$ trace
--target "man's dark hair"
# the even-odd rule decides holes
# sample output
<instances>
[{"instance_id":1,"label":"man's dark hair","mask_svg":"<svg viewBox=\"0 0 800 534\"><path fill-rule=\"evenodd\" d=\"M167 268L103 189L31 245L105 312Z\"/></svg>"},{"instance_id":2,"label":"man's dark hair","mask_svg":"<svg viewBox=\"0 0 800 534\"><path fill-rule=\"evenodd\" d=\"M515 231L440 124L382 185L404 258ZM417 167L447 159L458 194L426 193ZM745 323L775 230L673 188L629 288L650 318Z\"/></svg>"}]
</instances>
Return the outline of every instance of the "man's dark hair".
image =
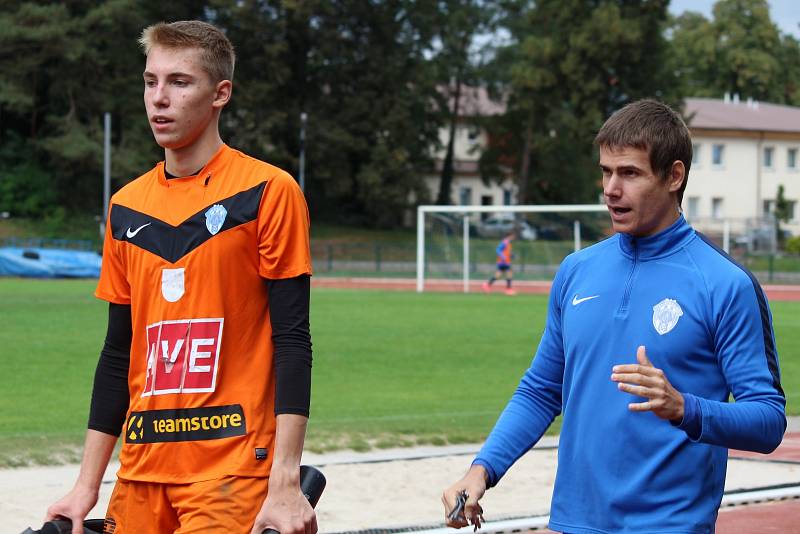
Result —
<instances>
[{"instance_id":1,"label":"man's dark hair","mask_svg":"<svg viewBox=\"0 0 800 534\"><path fill-rule=\"evenodd\" d=\"M669 177L674 161L683 161L685 169L685 175L683 183L677 194L679 206L687 184L693 149L689 130L679 114L665 104L651 99L644 99L629 104L612 114L599 131L594 141L595 145L615 150L630 147L640 149L648 152L651 167L657 176L664 180Z\"/></svg>"}]
</instances>

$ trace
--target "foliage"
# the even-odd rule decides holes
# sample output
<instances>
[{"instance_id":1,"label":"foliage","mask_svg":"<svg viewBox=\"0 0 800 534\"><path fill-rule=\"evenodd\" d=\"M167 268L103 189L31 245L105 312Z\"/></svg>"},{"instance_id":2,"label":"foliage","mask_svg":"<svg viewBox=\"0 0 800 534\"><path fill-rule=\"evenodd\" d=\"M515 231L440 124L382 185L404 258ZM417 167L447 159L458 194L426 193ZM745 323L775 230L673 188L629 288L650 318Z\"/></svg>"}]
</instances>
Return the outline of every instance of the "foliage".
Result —
<instances>
[{"instance_id":1,"label":"foliage","mask_svg":"<svg viewBox=\"0 0 800 534\"><path fill-rule=\"evenodd\" d=\"M680 73L685 95L718 98L725 93L738 94L743 98L750 97L767 102L800 105L800 46L792 36L782 36L777 26L770 18L768 0L718 0L714 6L712 21L698 13L688 12L677 18L672 25L673 67Z\"/></svg>"},{"instance_id":2,"label":"foliage","mask_svg":"<svg viewBox=\"0 0 800 534\"><path fill-rule=\"evenodd\" d=\"M508 112L489 127L496 143L484 155L482 166L489 178L497 178L497 171L503 164L518 171L521 203L574 203L593 200L599 191L592 148L593 136L609 114L631 100L650 96L673 102L678 98L671 91L671 74L664 68L667 46L663 32L667 19L665 0L618 1L544 0L534 3L519 1L506 3L506 23L512 37L508 45L499 51L493 70L496 91L507 98Z\"/></svg>"},{"instance_id":3,"label":"foliage","mask_svg":"<svg viewBox=\"0 0 800 534\"><path fill-rule=\"evenodd\" d=\"M136 40L143 27L160 19L163 12L154 1L141 3L130 0L110 0L99 4L86 0L78 0L71 2L9 2L0 13L0 90L0 140L25 135L29 147L28 164L46 173L54 199L65 208L99 213L102 202L102 112L112 112L114 127L114 170L118 184L142 172L155 159L152 138L142 117L141 92L141 55ZM188 9L187 15L197 12Z\"/></svg>"},{"instance_id":4,"label":"foliage","mask_svg":"<svg viewBox=\"0 0 800 534\"><path fill-rule=\"evenodd\" d=\"M0 212L6 212L12 216L33 217L37 218L46 214L56 202L55 191L50 182L51 178L50 174L34 161L33 150L26 146L23 139L12 133L8 138L5 145L0 148Z\"/></svg>"},{"instance_id":5,"label":"foliage","mask_svg":"<svg viewBox=\"0 0 800 534\"><path fill-rule=\"evenodd\" d=\"M800 254L800 236L795 236L790 238L786 240L785 248L786 252L794 254Z\"/></svg>"},{"instance_id":6,"label":"foliage","mask_svg":"<svg viewBox=\"0 0 800 534\"><path fill-rule=\"evenodd\" d=\"M450 138L439 139L439 130L448 127L451 139L460 114L443 88L485 85L508 106L505 114L477 121L489 131L490 143L481 156L481 175L488 181L516 176L521 203L568 203L594 201L599 190L591 139L606 117L630 100L652 95L677 106L682 96L721 96L725 91L778 103L800 104L800 42L781 33L770 19L766 0L718 0L711 21L694 12L668 21L666 0L381 0L186 0L24 1L0 0L0 147L0 204L17 212L37 216L57 205L68 211L98 215L102 201L103 112L112 113L113 189L150 168L164 154L153 142L141 101L142 54L136 42L142 28L154 22L198 18L218 24L229 35L238 52L234 97L222 117L222 136L230 144L297 174L300 151L300 114L308 114L305 149L307 194L312 216L396 228L415 203L432 200L422 177L432 173L432 153L447 145L438 202L451 202L450 185L455 169Z\"/></svg>"},{"instance_id":7,"label":"foliage","mask_svg":"<svg viewBox=\"0 0 800 534\"><path fill-rule=\"evenodd\" d=\"M776 231L779 247L783 248L785 240L785 236L780 226L780 222L788 223L793 214L792 214L790 202L786 199L784 187L781 183L778 187L776 197L774 214Z\"/></svg>"},{"instance_id":8,"label":"foliage","mask_svg":"<svg viewBox=\"0 0 800 534\"><path fill-rule=\"evenodd\" d=\"M309 118L306 136L307 194L312 211L358 222L371 221L381 226L397 226L407 208L412 191L419 198L425 197L421 176L430 166L429 148L436 143L439 120L433 109L436 79L424 55L430 43L430 31L416 13L414 2L395 0L383 2L317 0L306 2L216 2L215 21L227 29L242 58L237 69L237 91L224 128L233 144L295 172L298 167L300 116L304 111Z\"/></svg>"},{"instance_id":9,"label":"foliage","mask_svg":"<svg viewBox=\"0 0 800 534\"><path fill-rule=\"evenodd\" d=\"M467 86L476 86L481 84L480 73L483 67L480 56L481 50L476 45L476 37L495 30L495 22L496 9L493 2L487 2L483 0L440 0L436 5L437 9L433 16L435 22L434 37L436 54L433 59L437 74L437 80L442 82L442 98L439 98L439 106L447 117L448 127L448 136L445 156L439 178L439 187L436 199L436 204L451 204L451 187L455 172L454 152L455 148L456 127L464 111L460 107L462 103L462 96Z\"/></svg>"}]
</instances>

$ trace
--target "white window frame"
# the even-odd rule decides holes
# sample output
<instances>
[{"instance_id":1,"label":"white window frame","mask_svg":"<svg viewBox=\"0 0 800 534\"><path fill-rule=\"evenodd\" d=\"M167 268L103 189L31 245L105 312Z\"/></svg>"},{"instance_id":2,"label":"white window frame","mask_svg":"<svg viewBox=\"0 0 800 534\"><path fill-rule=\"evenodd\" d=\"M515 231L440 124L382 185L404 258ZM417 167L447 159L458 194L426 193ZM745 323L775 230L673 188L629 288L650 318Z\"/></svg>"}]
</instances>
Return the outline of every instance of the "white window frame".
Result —
<instances>
[{"instance_id":1,"label":"white window frame","mask_svg":"<svg viewBox=\"0 0 800 534\"><path fill-rule=\"evenodd\" d=\"M762 165L764 169L769 170L774 170L775 166L775 146L764 146L762 153Z\"/></svg>"},{"instance_id":2,"label":"white window frame","mask_svg":"<svg viewBox=\"0 0 800 534\"><path fill-rule=\"evenodd\" d=\"M721 220L725 218L724 209L724 197L713 197L711 200L711 218L715 220Z\"/></svg>"},{"instance_id":3,"label":"white window frame","mask_svg":"<svg viewBox=\"0 0 800 534\"><path fill-rule=\"evenodd\" d=\"M798 171L798 147L791 147L787 149L787 169L794 172ZM794 157L794 161L792 162L791 158L792 154Z\"/></svg>"},{"instance_id":4,"label":"white window frame","mask_svg":"<svg viewBox=\"0 0 800 534\"><path fill-rule=\"evenodd\" d=\"M715 168L720 169L724 168L725 164L725 143L714 143L712 146L712 166ZM715 162L715 152L719 151L719 162Z\"/></svg>"},{"instance_id":5,"label":"white window frame","mask_svg":"<svg viewBox=\"0 0 800 534\"><path fill-rule=\"evenodd\" d=\"M459 187L458 195L459 193L459 205L468 205L472 204L473 189L471 186L463 185ZM463 201L466 192L467 194L467 201L465 204Z\"/></svg>"}]
</instances>

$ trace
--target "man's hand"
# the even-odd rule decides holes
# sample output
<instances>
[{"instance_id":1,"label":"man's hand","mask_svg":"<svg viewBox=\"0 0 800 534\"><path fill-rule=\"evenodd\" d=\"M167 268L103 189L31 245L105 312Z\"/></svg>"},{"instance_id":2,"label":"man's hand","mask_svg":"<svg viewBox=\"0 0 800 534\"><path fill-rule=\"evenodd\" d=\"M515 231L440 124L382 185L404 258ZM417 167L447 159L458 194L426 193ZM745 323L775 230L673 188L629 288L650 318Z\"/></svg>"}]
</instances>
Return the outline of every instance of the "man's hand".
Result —
<instances>
[{"instance_id":1,"label":"man's hand","mask_svg":"<svg viewBox=\"0 0 800 534\"><path fill-rule=\"evenodd\" d=\"M684 415L684 399L682 394L674 389L661 369L655 368L648 358L644 346L639 346L637 350L637 358L638 364L630 364L613 366L611 380L618 383L618 390L649 399L644 402L629 404L629 410L636 412L651 411L660 418L680 422Z\"/></svg>"},{"instance_id":2,"label":"man's hand","mask_svg":"<svg viewBox=\"0 0 800 534\"><path fill-rule=\"evenodd\" d=\"M88 514L98 501L99 491L103 476L118 438L116 436L89 429L86 434L79 476L73 488L68 494L48 508L45 521L50 521L56 519L69 519L72 523L72 534L83 534L83 521Z\"/></svg>"},{"instance_id":3,"label":"man's hand","mask_svg":"<svg viewBox=\"0 0 800 534\"><path fill-rule=\"evenodd\" d=\"M49 521L59 519L69 519L72 523L72 534L84 534L83 521L98 501L98 491L76 484L76 486L64 497L49 507L46 514L45 521Z\"/></svg>"},{"instance_id":4,"label":"man's hand","mask_svg":"<svg viewBox=\"0 0 800 534\"><path fill-rule=\"evenodd\" d=\"M268 494L256 518L251 534L261 534L264 529L271 528L282 534L316 534L318 529L315 512L301 491L299 483L299 467L296 473L278 474L274 468L270 475Z\"/></svg>"},{"instance_id":5,"label":"man's hand","mask_svg":"<svg viewBox=\"0 0 800 534\"><path fill-rule=\"evenodd\" d=\"M473 524L476 528L480 528L482 517L482 510L478 502L484 494L487 486L486 471L484 467L476 464L472 466L463 478L445 490L442 496L442 502L444 506L446 523L449 527L459 528ZM449 516L454 509L458 496L462 492L466 492L468 497L464 507L463 513L453 518Z\"/></svg>"}]
</instances>

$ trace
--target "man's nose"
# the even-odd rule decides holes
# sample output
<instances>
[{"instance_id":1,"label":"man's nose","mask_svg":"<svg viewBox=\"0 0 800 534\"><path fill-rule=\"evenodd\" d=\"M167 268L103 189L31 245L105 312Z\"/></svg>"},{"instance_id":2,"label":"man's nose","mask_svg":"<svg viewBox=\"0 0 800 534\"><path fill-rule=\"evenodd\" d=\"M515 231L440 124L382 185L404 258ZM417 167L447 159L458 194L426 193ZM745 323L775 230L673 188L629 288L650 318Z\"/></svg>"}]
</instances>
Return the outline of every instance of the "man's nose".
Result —
<instances>
[{"instance_id":1,"label":"man's nose","mask_svg":"<svg viewBox=\"0 0 800 534\"><path fill-rule=\"evenodd\" d=\"M153 89L151 93L151 100L153 104L159 107L165 107L169 105L169 100L167 92L164 85L158 83Z\"/></svg>"},{"instance_id":2,"label":"man's nose","mask_svg":"<svg viewBox=\"0 0 800 534\"><path fill-rule=\"evenodd\" d=\"M619 197L621 192L620 187L620 182L619 178L616 173L611 173L608 177L603 180L603 194L608 197Z\"/></svg>"}]
</instances>

